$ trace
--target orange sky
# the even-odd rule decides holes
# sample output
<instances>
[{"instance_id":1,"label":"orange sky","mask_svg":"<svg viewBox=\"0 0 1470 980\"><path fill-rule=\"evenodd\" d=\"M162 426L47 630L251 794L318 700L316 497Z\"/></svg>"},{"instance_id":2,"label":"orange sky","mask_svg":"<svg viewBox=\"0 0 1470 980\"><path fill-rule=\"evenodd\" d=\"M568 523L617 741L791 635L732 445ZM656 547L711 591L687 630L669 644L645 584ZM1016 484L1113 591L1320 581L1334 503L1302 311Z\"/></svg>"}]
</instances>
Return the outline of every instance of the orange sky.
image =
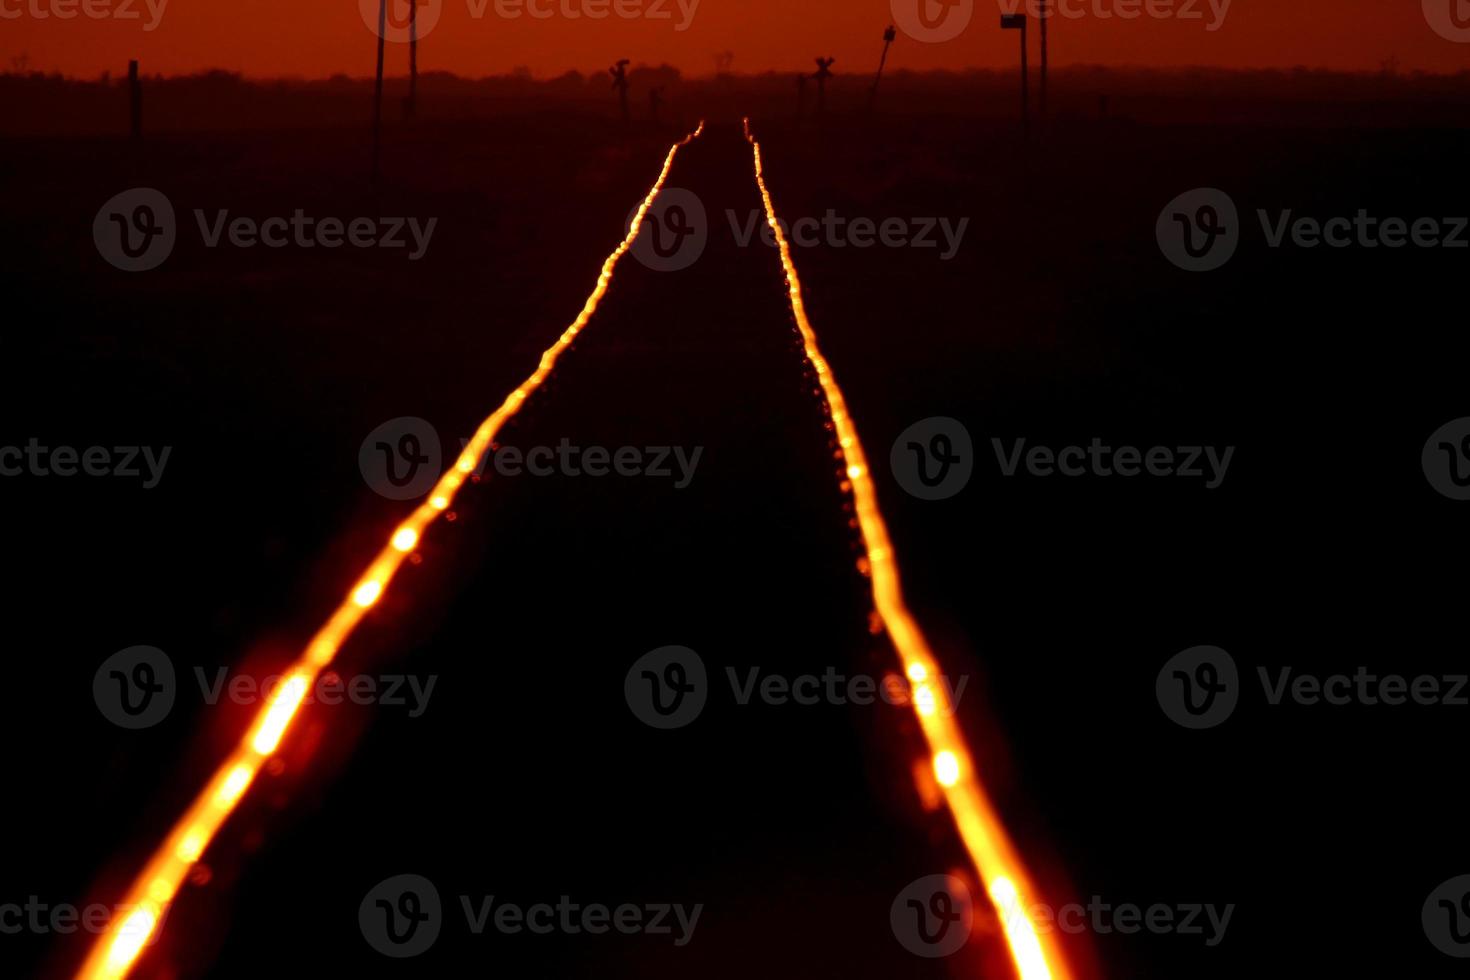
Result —
<instances>
[{"instance_id":1,"label":"orange sky","mask_svg":"<svg viewBox=\"0 0 1470 980\"><path fill-rule=\"evenodd\" d=\"M884 27L893 20L923 28L913 5L922 2L939 35L951 31L969 6L970 24L952 40L924 42L902 33L889 59L894 69L1011 65L1015 57L1015 37L997 29L1001 6L1037 0L950 0L963 6L946 11L937 0L423 0L422 22L438 17L421 42L421 70L442 69L469 76L503 73L524 65L543 78L571 69L600 70L617 57L674 65L688 74L709 74L717 51L732 50L736 72L807 69L817 53L837 56L836 70L870 71L875 64ZM1289 67L1297 64L1338 69L1378 69L1384 60L1397 57L1400 68L1448 72L1470 68L1470 0L1051 0L1066 6L1052 21L1052 62L1161 66ZM125 71L128 58L140 57L145 73L179 73L218 67L255 76L371 75L375 45L358 3L375 10L374 0L0 0L0 58L5 66L24 53L31 68L85 77ZM1445 33L1458 30L1451 5L1458 4L1463 42L1443 38L1429 23L1437 16ZM389 45L389 74L406 71L406 50ZM550 16L533 18L531 6Z\"/></svg>"}]
</instances>

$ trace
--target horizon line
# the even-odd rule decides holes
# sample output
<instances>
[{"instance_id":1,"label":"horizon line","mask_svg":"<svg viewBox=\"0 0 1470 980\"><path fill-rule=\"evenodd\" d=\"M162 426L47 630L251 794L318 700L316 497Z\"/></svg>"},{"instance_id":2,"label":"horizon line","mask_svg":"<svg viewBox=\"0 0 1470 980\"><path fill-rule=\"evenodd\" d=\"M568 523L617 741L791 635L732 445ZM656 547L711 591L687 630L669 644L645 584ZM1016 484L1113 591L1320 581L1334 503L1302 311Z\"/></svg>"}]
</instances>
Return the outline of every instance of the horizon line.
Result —
<instances>
[{"instance_id":1,"label":"horizon line","mask_svg":"<svg viewBox=\"0 0 1470 980\"><path fill-rule=\"evenodd\" d=\"M1145 75L1181 75L1205 73L1244 76L1309 73L1322 76L1417 78L1450 80L1470 76L1470 66L1453 72L1419 68L1346 69L1299 64L1268 67L1240 67L1207 64L1164 66L1081 62L1049 66L1053 74L1072 72L1112 72ZM294 74L255 75L242 70L216 66L192 71L148 74L141 72L142 77L171 81L227 76L251 83L275 83L374 82L373 76L342 73L314 76ZM432 77L449 78L462 82L515 81L544 84L559 81L571 76L600 77L604 69L569 68L558 74L516 74L514 69L500 74L466 75L441 69L418 72L419 81ZM722 80L754 80L799 74L798 69L776 69L688 74L668 63L634 62L628 71L673 71L686 82L712 82ZM941 77L984 74L1013 75L1019 65L1002 66L968 66L960 68L890 69L889 76ZM29 78L58 79L68 82L94 83L116 75L110 68L89 76L35 68L20 69L8 68L0 72L0 78ZM867 78L868 72L834 73L835 78ZM407 73L385 75L385 78L408 78Z\"/></svg>"}]
</instances>

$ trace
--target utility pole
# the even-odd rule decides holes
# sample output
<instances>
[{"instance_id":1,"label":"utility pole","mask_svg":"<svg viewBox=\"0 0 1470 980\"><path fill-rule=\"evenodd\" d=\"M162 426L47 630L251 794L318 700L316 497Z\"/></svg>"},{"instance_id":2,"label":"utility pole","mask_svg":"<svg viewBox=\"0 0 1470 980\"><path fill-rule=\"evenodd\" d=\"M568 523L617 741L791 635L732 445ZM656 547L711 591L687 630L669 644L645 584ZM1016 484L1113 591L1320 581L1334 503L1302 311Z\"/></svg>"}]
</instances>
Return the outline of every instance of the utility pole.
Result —
<instances>
[{"instance_id":1,"label":"utility pole","mask_svg":"<svg viewBox=\"0 0 1470 980\"><path fill-rule=\"evenodd\" d=\"M409 0L410 9L409 20L410 44L409 49L410 59L410 71L409 90L405 105L405 116L410 119L414 118L416 113L417 81L418 72L417 57L418 37L417 12L419 4L418 0Z\"/></svg>"},{"instance_id":2,"label":"utility pole","mask_svg":"<svg viewBox=\"0 0 1470 980\"><path fill-rule=\"evenodd\" d=\"M1050 18L1047 0L1038 0L1038 11L1040 19L1040 75L1039 98L1039 114L1044 123L1048 116L1047 104L1048 82L1048 22Z\"/></svg>"},{"instance_id":3,"label":"utility pole","mask_svg":"<svg viewBox=\"0 0 1470 980\"><path fill-rule=\"evenodd\" d=\"M371 169L371 180L375 185L379 179L380 165L381 127L385 45L387 5L388 0L379 0L377 36L377 56L375 82Z\"/></svg>"},{"instance_id":4,"label":"utility pole","mask_svg":"<svg viewBox=\"0 0 1470 980\"><path fill-rule=\"evenodd\" d=\"M832 75L830 67L835 61L835 57L819 58L814 59L818 69L814 76L817 82L818 93L817 98L817 115L820 120L825 114L825 88L827 79Z\"/></svg>"},{"instance_id":5,"label":"utility pole","mask_svg":"<svg viewBox=\"0 0 1470 980\"><path fill-rule=\"evenodd\" d=\"M883 34L884 44L877 72L870 95L869 106L869 112L874 111L876 104L876 97L883 73L889 48L897 36L894 25L889 25Z\"/></svg>"},{"instance_id":6,"label":"utility pole","mask_svg":"<svg viewBox=\"0 0 1470 980\"><path fill-rule=\"evenodd\" d=\"M627 65L631 63L629 59L621 59L608 71L613 79L612 87L618 90L623 123L627 124L630 120L628 101Z\"/></svg>"},{"instance_id":7,"label":"utility pole","mask_svg":"<svg viewBox=\"0 0 1470 980\"><path fill-rule=\"evenodd\" d=\"M1023 136L1029 136L1029 85L1027 43L1027 18L1025 14L1010 14L1001 16L1001 29L1018 30L1020 37L1021 81L1021 103Z\"/></svg>"},{"instance_id":8,"label":"utility pole","mask_svg":"<svg viewBox=\"0 0 1470 980\"><path fill-rule=\"evenodd\" d=\"M137 139L141 137L142 129L142 95L138 59L129 60L128 80L130 104L130 133L132 138Z\"/></svg>"}]
</instances>

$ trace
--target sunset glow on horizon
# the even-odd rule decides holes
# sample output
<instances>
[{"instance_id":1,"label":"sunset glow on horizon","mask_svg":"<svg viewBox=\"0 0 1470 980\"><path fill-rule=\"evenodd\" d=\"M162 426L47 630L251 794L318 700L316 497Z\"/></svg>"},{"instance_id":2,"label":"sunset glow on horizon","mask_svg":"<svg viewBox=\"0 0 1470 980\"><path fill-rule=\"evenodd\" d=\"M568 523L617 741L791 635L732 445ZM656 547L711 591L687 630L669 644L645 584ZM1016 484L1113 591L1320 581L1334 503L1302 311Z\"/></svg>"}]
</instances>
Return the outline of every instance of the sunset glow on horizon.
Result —
<instances>
[{"instance_id":1,"label":"sunset glow on horizon","mask_svg":"<svg viewBox=\"0 0 1470 980\"><path fill-rule=\"evenodd\" d=\"M807 70L816 55L834 56L836 74L866 75L875 70L884 26L897 22L901 30L888 64L891 71L1011 67L1016 61L1014 41L997 29L1000 13L1036 6L1033 0L883 0L817 0L801 6L766 0L426 0L420 5L420 70L477 78L524 70L541 79L573 71L599 75L616 57L629 57L635 65L670 65L689 77L711 75L724 52L734 73ZM1050 55L1054 66L1293 68L1376 71L1390 63L1405 71L1456 72L1470 68L1470 48L1430 26L1439 0L1390 4L1367 0L1300 0L1290 5L1259 5L1230 0L1052 0ZM245 6L195 5L164 0L91 0L88 14L64 0L0 0L5 65L84 78L124 72L129 58L139 58L146 74L187 74L219 69L255 78L372 77L376 0L308 7L271 0ZM386 65L390 77L407 74L407 46L392 36ZM1444 0L1444 24L1458 24L1451 0ZM408 0L391 0L389 23L400 13ZM917 36L945 19L960 30L947 27Z\"/></svg>"}]
</instances>

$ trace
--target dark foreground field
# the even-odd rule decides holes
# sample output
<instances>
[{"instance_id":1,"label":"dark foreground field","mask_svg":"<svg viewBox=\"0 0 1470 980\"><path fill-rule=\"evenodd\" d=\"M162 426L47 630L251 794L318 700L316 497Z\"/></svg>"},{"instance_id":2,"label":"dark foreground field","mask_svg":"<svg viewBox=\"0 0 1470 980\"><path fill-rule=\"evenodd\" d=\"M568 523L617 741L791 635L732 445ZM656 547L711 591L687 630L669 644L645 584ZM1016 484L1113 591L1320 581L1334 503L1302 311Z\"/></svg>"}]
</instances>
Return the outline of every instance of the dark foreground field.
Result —
<instances>
[{"instance_id":1,"label":"dark foreground field","mask_svg":"<svg viewBox=\"0 0 1470 980\"><path fill-rule=\"evenodd\" d=\"M1090 928L1064 938L1082 977L1235 977L1249 971L1448 976L1456 965L1426 941L1419 910L1435 885L1470 868L1457 808L1463 706L1270 704L1256 673L1463 673L1463 508L1429 487L1419 457L1430 432L1465 413L1462 249L1269 248L1255 212L1414 218L1464 215L1470 148L1462 129L1168 124L1072 115L1023 145L1007 120L941 116L832 119L825 132L757 114L772 194L783 216L969 219L959 250L819 245L795 250L812 317L869 448L912 604L951 674L969 679L960 710L983 772L1051 903L1234 906L1221 936ZM907 711L878 706L737 704L725 672L883 674L892 651L867 631L869 609L818 400L788 313L777 254L731 233L760 206L738 118L723 113L678 157L668 185L694 193L707 213L708 247L687 269L657 272L627 255L598 316L500 441L507 445L700 448L693 479L492 476L467 490L342 655L343 674L436 676L426 709L316 705L205 858L139 976L432 975L676 977L1006 975L996 924L982 911L970 947L947 960L912 957L889 929L889 903L914 878L964 864L943 816L923 811L910 769L923 750ZM121 478L5 477L10 548L9 848L0 902L111 903L253 710L201 699L194 669L265 676L288 662L410 505L377 495L358 468L367 433L399 416L427 419L450 447L505 397L577 311L676 133L573 113L389 128L382 187L365 183L360 128L163 135L137 146L106 138L9 139L0 154L7 363L0 445L172 447L156 488ZM205 248L192 209L236 215L437 216L428 251ZM704 905L690 943L669 936L472 934L459 905L496 901ZM1235 447L1225 478L1003 475L991 442L1086 446L1095 437L1112 446ZM357 906L377 881L407 872L432 879L447 906L444 934L422 958L387 960L363 942ZM127 275L98 257L91 224L103 201L137 185L163 190L179 215L179 244L159 269ZM166 721L140 732L112 726L91 697L93 673L111 653L139 643L164 649L180 674L180 698ZM708 707L688 728L655 732L629 712L622 681L637 657L670 643L698 651L714 682ZM1200 186L1226 190L1244 218L1235 258L1208 274L1177 270L1160 251L1154 223L1171 198ZM1219 728L1186 731L1161 711L1154 680L1170 656L1202 643L1227 649L1241 670L1240 707ZM960 420L974 441L974 478L948 500L918 500L889 475L889 449L905 427L934 415ZM5 974L63 974L85 951L82 935L0 935Z\"/></svg>"}]
</instances>

